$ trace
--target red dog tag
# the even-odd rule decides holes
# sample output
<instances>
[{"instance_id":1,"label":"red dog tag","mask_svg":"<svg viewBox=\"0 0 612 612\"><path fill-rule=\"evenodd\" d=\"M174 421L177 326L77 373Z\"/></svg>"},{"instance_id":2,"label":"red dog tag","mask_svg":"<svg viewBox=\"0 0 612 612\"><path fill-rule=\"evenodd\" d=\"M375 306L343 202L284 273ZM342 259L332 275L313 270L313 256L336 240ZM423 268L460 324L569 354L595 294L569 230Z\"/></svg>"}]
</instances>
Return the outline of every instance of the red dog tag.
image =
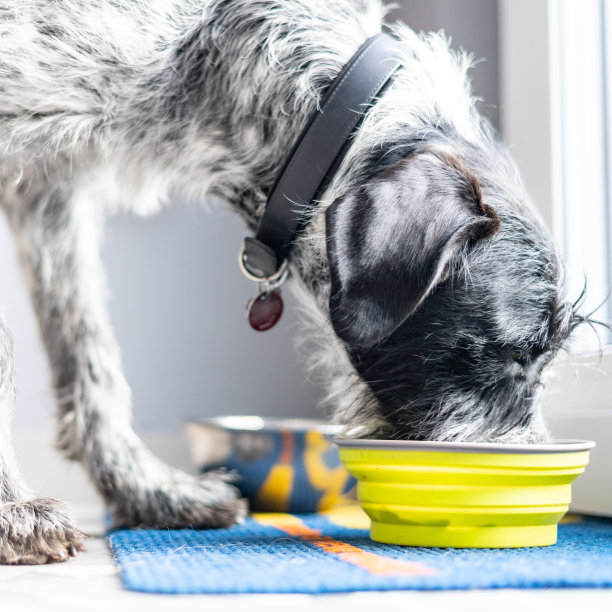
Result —
<instances>
[{"instance_id":1,"label":"red dog tag","mask_svg":"<svg viewBox=\"0 0 612 612\"><path fill-rule=\"evenodd\" d=\"M252 328L257 331L265 331L271 328L277 323L281 316L283 311L283 302L280 294L276 291L266 293L262 293L252 300L247 304L248 316L248 320Z\"/></svg>"}]
</instances>

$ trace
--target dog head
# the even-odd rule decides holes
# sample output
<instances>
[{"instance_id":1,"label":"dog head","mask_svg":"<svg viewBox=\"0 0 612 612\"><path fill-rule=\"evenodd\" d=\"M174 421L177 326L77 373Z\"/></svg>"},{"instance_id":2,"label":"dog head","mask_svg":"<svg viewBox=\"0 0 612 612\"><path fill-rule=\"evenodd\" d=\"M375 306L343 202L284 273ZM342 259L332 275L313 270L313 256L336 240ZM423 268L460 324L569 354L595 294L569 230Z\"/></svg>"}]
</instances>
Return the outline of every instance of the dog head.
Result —
<instances>
[{"instance_id":1,"label":"dog head","mask_svg":"<svg viewBox=\"0 0 612 612\"><path fill-rule=\"evenodd\" d=\"M334 201L326 212L328 258L331 272L330 317L336 334L343 341L353 366L369 387L388 429L380 434L396 438L487 441L502 440L536 440L541 438L534 403L542 370L573 329L572 306L564 300L560 264L552 242L542 223L527 205L513 162L504 154L490 155L466 146L458 152L434 147L417 152Z\"/></svg>"}]
</instances>

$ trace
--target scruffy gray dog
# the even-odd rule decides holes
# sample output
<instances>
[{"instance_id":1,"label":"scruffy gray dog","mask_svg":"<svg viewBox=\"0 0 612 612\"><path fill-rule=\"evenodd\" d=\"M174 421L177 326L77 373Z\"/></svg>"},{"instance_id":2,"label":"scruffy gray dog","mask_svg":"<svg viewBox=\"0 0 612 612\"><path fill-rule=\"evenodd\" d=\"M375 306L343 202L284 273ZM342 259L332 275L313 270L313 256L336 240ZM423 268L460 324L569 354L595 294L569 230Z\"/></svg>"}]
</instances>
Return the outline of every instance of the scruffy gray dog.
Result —
<instances>
[{"instance_id":1,"label":"scruffy gray dog","mask_svg":"<svg viewBox=\"0 0 612 612\"><path fill-rule=\"evenodd\" d=\"M266 194L293 143L329 85L359 46L380 30L385 9L376 0L5 0L0 2L0 202L13 232L50 362L59 411L59 448L84 466L120 526L215 527L231 525L245 514L246 506L220 474L197 478L162 464L143 445L131 428L130 390L123 374L119 350L107 316L98 246L105 215L122 206L145 215L158 209L169 187L200 199L209 192L225 198L253 230L262 214ZM393 29L403 44L403 67L364 121L348 153L294 249L291 258L293 284L321 347L314 359L326 374L336 420L349 424L349 435L443 440L536 441L546 436L533 402L542 368L581 319L564 297L560 265L550 237L528 201L515 166L486 121L478 115L468 82L469 57L451 52L443 35L419 36L401 24ZM10 336L3 322L0 338L0 563L35 563L64 560L82 547L80 534L55 499L34 499L17 472L8 434L14 389Z\"/></svg>"}]
</instances>

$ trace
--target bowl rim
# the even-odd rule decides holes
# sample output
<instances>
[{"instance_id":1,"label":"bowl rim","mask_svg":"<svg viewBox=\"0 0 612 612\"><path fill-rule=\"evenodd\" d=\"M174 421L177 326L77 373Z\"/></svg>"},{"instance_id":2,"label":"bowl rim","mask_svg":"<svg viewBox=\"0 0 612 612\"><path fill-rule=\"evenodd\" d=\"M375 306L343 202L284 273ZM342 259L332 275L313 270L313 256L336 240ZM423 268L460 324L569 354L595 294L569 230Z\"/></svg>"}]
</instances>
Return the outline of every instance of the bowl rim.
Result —
<instances>
[{"instance_id":1,"label":"bowl rim","mask_svg":"<svg viewBox=\"0 0 612 612\"><path fill-rule=\"evenodd\" d=\"M590 450L596 446L595 442L587 440L573 439L563 439L555 440L545 444L518 444L455 442L431 441L396 440L362 439L348 438L337 436L331 441L340 447L368 450L409 451L473 453L520 454L548 454L578 452Z\"/></svg>"},{"instance_id":2,"label":"bowl rim","mask_svg":"<svg viewBox=\"0 0 612 612\"><path fill-rule=\"evenodd\" d=\"M277 432L281 431L302 432L313 431L336 437L344 430L344 426L331 424L323 420L304 418L262 417L254 415L221 415L219 416L184 420L186 426L199 426L212 427L220 430L244 432Z\"/></svg>"}]
</instances>

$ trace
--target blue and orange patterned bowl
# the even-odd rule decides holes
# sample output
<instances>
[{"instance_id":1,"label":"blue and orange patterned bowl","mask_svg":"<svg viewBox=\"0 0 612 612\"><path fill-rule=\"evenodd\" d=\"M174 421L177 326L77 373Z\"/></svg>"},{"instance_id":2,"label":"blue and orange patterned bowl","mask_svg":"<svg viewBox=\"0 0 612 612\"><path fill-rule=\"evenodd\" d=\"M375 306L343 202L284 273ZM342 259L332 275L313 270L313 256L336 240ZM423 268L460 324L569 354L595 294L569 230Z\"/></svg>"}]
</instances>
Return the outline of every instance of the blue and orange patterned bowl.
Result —
<instances>
[{"instance_id":1,"label":"blue and orange patterned bowl","mask_svg":"<svg viewBox=\"0 0 612 612\"><path fill-rule=\"evenodd\" d=\"M192 459L201 472L222 468L233 470L239 475L236 485L249 502L252 511L303 513L323 511L352 498L356 481L347 471L340 461L337 447L330 442L340 431L339 427L312 420L298 419L270 419L253 416L228 416L187 423L186 427Z\"/></svg>"}]
</instances>

